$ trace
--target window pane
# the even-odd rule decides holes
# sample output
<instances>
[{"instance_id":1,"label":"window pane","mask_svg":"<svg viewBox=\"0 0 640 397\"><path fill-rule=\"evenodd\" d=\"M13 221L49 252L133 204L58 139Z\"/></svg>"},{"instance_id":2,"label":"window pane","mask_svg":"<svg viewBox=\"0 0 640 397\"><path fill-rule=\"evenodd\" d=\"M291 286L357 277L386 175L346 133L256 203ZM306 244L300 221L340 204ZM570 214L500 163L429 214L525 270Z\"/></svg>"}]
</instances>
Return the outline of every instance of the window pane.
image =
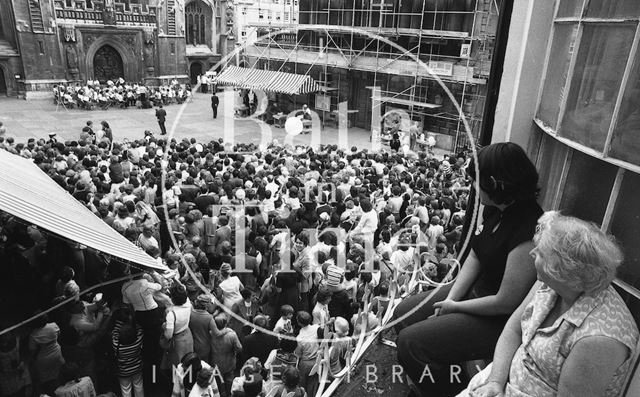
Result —
<instances>
[{"instance_id":1,"label":"window pane","mask_svg":"<svg viewBox=\"0 0 640 397\"><path fill-rule=\"evenodd\" d=\"M614 234L623 247L625 254L625 260L623 265L619 269L618 274L619 278L636 287L640 287L640 233L638 233L638 225L640 225L640 207L637 201L640 196L640 175L627 171L624 176L619 194L615 211L611 225L611 233Z\"/></svg>"},{"instance_id":2,"label":"window pane","mask_svg":"<svg viewBox=\"0 0 640 397\"><path fill-rule=\"evenodd\" d=\"M543 133L543 139L539 157L537 160L537 167L539 171L539 184L541 189L539 193L539 202L543 208L547 209L552 208L553 202L556 196L557 189L562 173L563 167L567 152L569 149L565 144L561 143L552 136Z\"/></svg>"},{"instance_id":3,"label":"window pane","mask_svg":"<svg viewBox=\"0 0 640 397\"><path fill-rule=\"evenodd\" d=\"M617 171L617 167L598 159L592 157L576 150L573 150L570 167L559 208L564 214L575 216L601 225Z\"/></svg>"},{"instance_id":4,"label":"window pane","mask_svg":"<svg viewBox=\"0 0 640 397\"><path fill-rule=\"evenodd\" d=\"M562 0L559 6L558 11L557 17L579 17L582 7L584 0Z\"/></svg>"},{"instance_id":5,"label":"window pane","mask_svg":"<svg viewBox=\"0 0 640 397\"><path fill-rule=\"evenodd\" d=\"M540 104L537 117L555 130L557 125L560 104L567 76L570 61L578 29L577 25L567 24L556 24L553 38L553 42L549 58L547 72Z\"/></svg>"},{"instance_id":6,"label":"window pane","mask_svg":"<svg viewBox=\"0 0 640 397\"><path fill-rule=\"evenodd\" d=\"M637 0L590 0L589 3L586 14L587 17L598 17L602 18L609 17L637 17L640 12L640 2Z\"/></svg>"},{"instance_id":7,"label":"window pane","mask_svg":"<svg viewBox=\"0 0 640 397\"><path fill-rule=\"evenodd\" d=\"M567 100L566 111L559 133L563 136L597 150L603 150L615 103L619 90L622 76L624 71L635 31L635 26L619 24L615 25L590 25L585 25Z\"/></svg>"},{"instance_id":8,"label":"window pane","mask_svg":"<svg viewBox=\"0 0 640 397\"><path fill-rule=\"evenodd\" d=\"M640 52L637 52L632 71L629 78L619 112L616 126L612 138L609 156L624 160L640 166L640 134L637 133L640 131Z\"/></svg>"}]
</instances>

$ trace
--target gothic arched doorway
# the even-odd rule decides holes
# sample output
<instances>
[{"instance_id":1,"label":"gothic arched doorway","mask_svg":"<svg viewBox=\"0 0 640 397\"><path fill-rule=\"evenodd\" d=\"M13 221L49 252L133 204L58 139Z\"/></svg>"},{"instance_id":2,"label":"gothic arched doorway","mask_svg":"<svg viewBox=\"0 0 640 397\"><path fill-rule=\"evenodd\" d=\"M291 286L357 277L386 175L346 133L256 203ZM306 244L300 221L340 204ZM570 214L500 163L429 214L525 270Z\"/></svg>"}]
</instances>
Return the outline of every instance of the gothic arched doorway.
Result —
<instances>
[{"instance_id":1,"label":"gothic arched doorway","mask_svg":"<svg viewBox=\"0 0 640 397\"><path fill-rule=\"evenodd\" d=\"M118 51L110 45L105 45L98 49L94 56L93 64L94 70L94 78L103 83L109 80L116 80L121 77L124 77L124 70L122 58Z\"/></svg>"},{"instance_id":2,"label":"gothic arched doorway","mask_svg":"<svg viewBox=\"0 0 640 397\"><path fill-rule=\"evenodd\" d=\"M197 83L197 77L203 74L203 68L201 63L199 62L193 62L190 67L190 75L191 83L194 87Z\"/></svg>"}]
</instances>

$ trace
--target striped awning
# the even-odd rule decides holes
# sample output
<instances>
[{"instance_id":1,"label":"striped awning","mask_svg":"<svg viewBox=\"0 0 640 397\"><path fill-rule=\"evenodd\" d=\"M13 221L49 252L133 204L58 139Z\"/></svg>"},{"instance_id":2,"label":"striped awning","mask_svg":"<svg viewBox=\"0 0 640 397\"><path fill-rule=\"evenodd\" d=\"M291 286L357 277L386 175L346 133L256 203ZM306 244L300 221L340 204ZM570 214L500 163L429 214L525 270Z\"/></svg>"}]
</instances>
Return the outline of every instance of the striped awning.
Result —
<instances>
[{"instance_id":1,"label":"striped awning","mask_svg":"<svg viewBox=\"0 0 640 397\"><path fill-rule=\"evenodd\" d=\"M30 160L0 149L0 209L52 233L118 258L151 268L163 269L156 260L137 247L95 215L86 207L55 182Z\"/></svg>"},{"instance_id":2,"label":"striped awning","mask_svg":"<svg viewBox=\"0 0 640 397\"><path fill-rule=\"evenodd\" d=\"M233 66L228 66L215 80L218 84L225 85L230 85L246 89L259 90L282 93L291 95L298 94L304 94L319 91L320 87L313 78L307 75L301 75L276 71L244 68Z\"/></svg>"}]
</instances>

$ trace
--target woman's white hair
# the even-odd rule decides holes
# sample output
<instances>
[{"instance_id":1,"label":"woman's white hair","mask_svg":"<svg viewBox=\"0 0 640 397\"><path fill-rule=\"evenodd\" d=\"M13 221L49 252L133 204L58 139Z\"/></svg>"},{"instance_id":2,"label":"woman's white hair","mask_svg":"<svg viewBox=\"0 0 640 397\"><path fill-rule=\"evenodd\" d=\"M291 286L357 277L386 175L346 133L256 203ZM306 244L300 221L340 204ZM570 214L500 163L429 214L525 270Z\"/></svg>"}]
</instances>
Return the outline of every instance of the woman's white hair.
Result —
<instances>
[{"instance_id":1,"label":"woman's white hair","mask_svg":"<svg viewBox=\"0 0 640 397\"><path fill-rule=\"evenodd\" d=\"M538 221L534 242L543 259L543 269L549 277L578 291L583 291L588 295L594 295L608 287L615 277L617 268L623 262L623 252L612 236L606 234L595 224L573 217L562 215L554 210L543 214Z\"/></svg>"}]
</instances>

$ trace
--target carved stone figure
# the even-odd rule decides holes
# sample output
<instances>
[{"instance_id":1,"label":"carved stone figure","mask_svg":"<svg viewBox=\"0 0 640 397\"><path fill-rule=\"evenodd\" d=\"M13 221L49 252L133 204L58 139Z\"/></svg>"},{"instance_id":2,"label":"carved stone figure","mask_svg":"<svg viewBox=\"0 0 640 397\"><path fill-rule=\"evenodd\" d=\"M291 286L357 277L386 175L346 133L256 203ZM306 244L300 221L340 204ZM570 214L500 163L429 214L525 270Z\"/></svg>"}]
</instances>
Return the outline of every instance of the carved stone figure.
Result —
<instances>
[{"instance_id":1,"label":"carved stone figure","mask_svg":"<svg viewBox=\"0 0 640 397\"><path fill-rule=\"evenodd\" d=\"M105 5L103 12L102 11L103 19L103 23L106 25L116 25L117 20L115 7L114 0L105 0L104 7Z\"/></svg>"},{"instance_id":2,"label":"carved stone figure","mask_svg":"<svg viewBox=\"0 0 640 397\"><path fill-rule=\"evenodd\" d=\"M145 65L147 68L152 67L152 69L154 65L154 61L153 46L147 45L145 46L144 47L144 59Z\"/></svg>"},{"instance_id":3,"label":"carved stone figure","mask_svg":"<svg viewBox=\"0 0 640 397\"><path fill-rule=\"evenodd\" d=\"M151 29L145 29L144 32L144 44L151 45L154 43L154 31Z\"/></svg>"},{"instance_id":4,"label":"carved stone figure","mask_svg":"<svg viewBox=\"0 0 640 397\"><path fill-rule=\"evenodd\" d=\"M78 62L77 55L73 47L71 46L67 46L65 52L66 54L67 66L70 71L77 71L78 66Z\"/></svg>"}]
</instances>

